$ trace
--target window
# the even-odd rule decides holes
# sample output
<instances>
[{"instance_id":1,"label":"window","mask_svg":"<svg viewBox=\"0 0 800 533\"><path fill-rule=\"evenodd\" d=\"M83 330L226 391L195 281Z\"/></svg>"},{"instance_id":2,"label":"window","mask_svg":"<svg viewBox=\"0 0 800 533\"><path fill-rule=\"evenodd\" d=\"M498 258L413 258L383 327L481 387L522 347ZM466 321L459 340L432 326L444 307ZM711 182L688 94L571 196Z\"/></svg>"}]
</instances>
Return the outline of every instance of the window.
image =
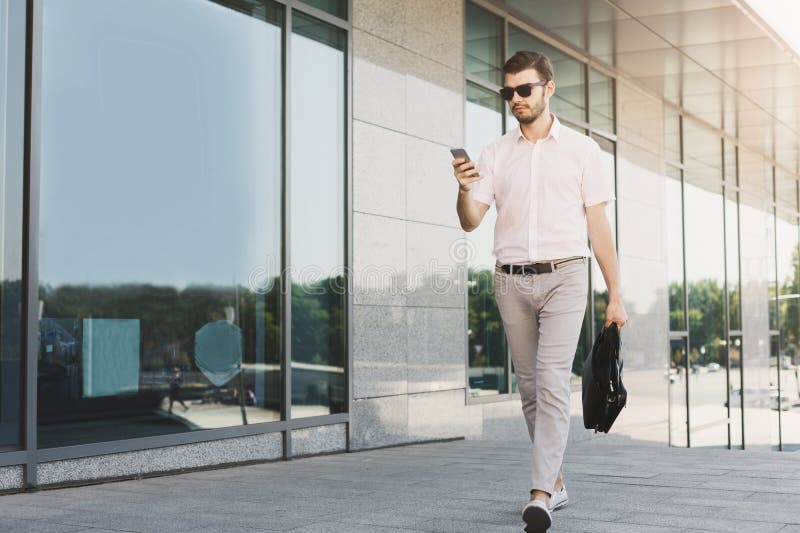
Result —
<instances>
[{"instance_id":1,"label":"window","mask_svg":"<svg viewBox=\"0 0 800 533\"><path fill-rule=\"evenodd\" d=\"M683 233L682 170L667 165L666 196L666 202L668 277L669 321L671 331L683 331L687 330L685 314Z\"/></svg>"},{"instance_id":2,"label":"window","mask_svg":"<svg viewBox=\"0 0 800 533\"><path fill-rule=\"evenodd\" d=\"M345 298L346 294L344 224L345 164L345 88L346 32L295 11L293 16L292 49L291 149L290 224L290 255L292 287L291 314L292 419L344 412L347 404L346 359Z\"/></svg>"},{"instance_id":3,"label":"window","mask_svg":"<svg viewBox=\"0 0 800 533\"><path fill-rule=\"evenodd\" d=\"M739 215L738 211L739 195L735 189L726 188L725 198L726 242L726 269L728 288L729 330L742 330L741 315L740 275L739 262Z\"/></svg>"},{"instance_id":4,"label":"window","mask_svg":"<svg viewBox=\"0 0 800 533\"><path fill-rule=\"evenodd\" d=\"M500 314L495 300L493 286L494 274L493 239L496 216L496 208L493 203L478 228L465 235L471 243L474 254L468 265L468 331L469 395L480 396L508 393L508 348ZM467 151L473 159L477 160L483 148L502 134L502 102L498 94L468 82L467 89L466 120L466 137Z\"/></svg>"},{"instance_id":5,"label":"window","mask_svg":"<svg viewBox=\"0 0 800 533\"><path fill-rule=\"evenodd\" d=\"M688 444L687 394L687 362L686 337L670 338L668 379L669 401L669 442L671 446L687 446Z\"/></svg>"},{"instance_id":6,"label":"window","mask_svg":"<svg viewBox=\"0 0 800 533\"><path fill-rule=\"evenodd\" d=\"M503 77L502 66L504 62L502 55L503 45L503 20L487 11L467 1L466 8L466 48L465 67L467 73L479 77L488 82L499 86L503 85Z\"/></svg>"},{"instance_id":7,"label":"window","mask_svg":"<svg viewBox=\"0 0 800 533\"><path fill-rule=\"evenodd\" d=\"M183 0L116 3L43 1L41 112L41 145L39 265L40 291L38 421L41 448L273 421L281 418L282 380L280 361L281 301L278 277L281 253L282 92L281 5L255 1L250 15L218 3Z\"/></svg>"},{"instance_id":8,"label":"window","mask_svg":"<svg viewBox=\"0 0 800 533\"><path fill-rule=\"evenodd\" d=\"M593 128L611 133L615 133L615 120L614 83L613 79L595 70L590 68L589 72L590 86L590 122Z\"/></svg>"},{"instance_id":9,"label":"window","mask_svg":"<svg viewBox=\"0 0 800 533\"><path fill-rule=\"evenodd\" d=\"M723 226L724 222L721 180L715 186L701 177L698 181L687 171L684 191L686 270L686 278L688 294L689 340L689 378L690 436L692 446L728 446L728 438L726 398L727 335L724 322L724 286L725 282ZM722 146L717 142L717 154Z\"/></svg>"}]
</instances>

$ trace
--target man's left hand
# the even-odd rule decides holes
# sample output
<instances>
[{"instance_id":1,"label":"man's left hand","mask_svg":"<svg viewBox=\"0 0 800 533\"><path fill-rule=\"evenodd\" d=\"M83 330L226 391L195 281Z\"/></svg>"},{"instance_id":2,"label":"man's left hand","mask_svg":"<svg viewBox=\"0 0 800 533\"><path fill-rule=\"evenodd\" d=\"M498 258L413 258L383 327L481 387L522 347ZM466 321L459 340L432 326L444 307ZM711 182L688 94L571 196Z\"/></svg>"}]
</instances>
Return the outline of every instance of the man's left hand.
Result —
<instances>
[{"instance_id":1,"label":"man's left hand","mask_svg":"<svg viewBox=\"0 0 800 533\"><path fill-rule=\"evenodd\" d=\"M621 297L616 297L611 299L606 308L606 318L604 327L608 327L612 322L617 324L618 329L620 329L624 326L628 319L628 317L621 299Z\"/></svg>"}]
</instances>

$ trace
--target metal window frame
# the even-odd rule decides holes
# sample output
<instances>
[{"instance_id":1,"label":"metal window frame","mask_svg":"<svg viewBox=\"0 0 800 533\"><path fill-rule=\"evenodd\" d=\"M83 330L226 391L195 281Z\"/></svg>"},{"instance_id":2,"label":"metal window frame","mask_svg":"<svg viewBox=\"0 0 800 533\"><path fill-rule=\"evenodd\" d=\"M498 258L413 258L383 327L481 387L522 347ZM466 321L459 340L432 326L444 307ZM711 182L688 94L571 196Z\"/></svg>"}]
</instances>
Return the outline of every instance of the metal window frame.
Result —
<instances>
[{"instance_id":1,"label":"metal window frame","mask_svg":"<svg viewBox=\"0 0 800 533\"><path fill-rule=\"evenodd\" d=\"M345 59L344 152L344 226L343 230L346 286L351 286L352 244L352 149L352 1L348 2L348 19L344 20L297 0L270 0L283 6L282 37L282 102L281 119L282 135L281 204L283 221L281 251L281 285L287 296L282 299L282 385L283 391L282 420L271 422L86 444L39 449L37 440L38 294L38 250L40 202L40 139L43 0L8 0L8 66L18 74L8 79L19 79L24 85L24 102L16 102L24 111L24 125L11 124L24 132L23 166L23 271L22 334L24 341L24 384L22 450L0 452L0 466L22 465L24 488L37 488L37 466L45 462L181 445L270 433L283 433L283 460L292 459L292 430L346 423L346 451L351 451L352 429L352 291L348 290L344 301L346 328L344 343L347 386L347 412L291 419L291 298L290 283L285 268L289 263L289 199L291 181L289 108L291 101L290 76L292 17L294 11L311 16L346 32ZM17 100L15 93L8 98Z\"/></svg>"}]
</instances>

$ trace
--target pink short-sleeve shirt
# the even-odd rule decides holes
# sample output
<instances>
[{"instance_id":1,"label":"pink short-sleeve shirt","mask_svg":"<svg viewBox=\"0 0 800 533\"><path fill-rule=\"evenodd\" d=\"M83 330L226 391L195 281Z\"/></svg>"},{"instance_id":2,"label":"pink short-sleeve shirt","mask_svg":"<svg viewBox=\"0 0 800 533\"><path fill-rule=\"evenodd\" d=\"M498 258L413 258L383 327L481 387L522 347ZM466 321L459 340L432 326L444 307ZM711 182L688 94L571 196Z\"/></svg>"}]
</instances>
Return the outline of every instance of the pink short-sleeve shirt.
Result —
<instances>
[{"instance_id":1,"label":"pink short-sleeve shirt","mask_svg":"<svg viewBox=\"0 0 800 533\"><path fill-rule=\"evenodd\" d=\"M534 143L526 139L518 126L498 139L483 150L477 165L483 179L473 183L471 193L472 199L490 205L496 201L497 216L494 234L494 255L501 263L524 263L551 260L575 256L589 257L585 207L615 200L613 182L604 168L601 150L596 141L564 126L554 117L548 136Z\"/></svg>"}]
</instances>

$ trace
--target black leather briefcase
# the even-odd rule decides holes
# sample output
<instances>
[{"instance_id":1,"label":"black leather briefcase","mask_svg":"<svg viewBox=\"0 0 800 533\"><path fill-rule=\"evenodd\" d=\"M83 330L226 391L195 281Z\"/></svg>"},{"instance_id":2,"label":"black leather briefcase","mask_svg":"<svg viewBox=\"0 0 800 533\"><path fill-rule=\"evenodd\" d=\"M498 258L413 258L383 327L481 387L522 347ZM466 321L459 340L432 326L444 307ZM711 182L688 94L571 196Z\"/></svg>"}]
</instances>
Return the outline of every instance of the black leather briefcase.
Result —
<instances>
[{"instance_id":1,"label":"black leather briefcase","mask_svg":"<svg viewBox=\"0 0 800 533\"><path fill-rule=\"evenodd\" d=\"M622 381L622 368L623 364L619 357L620 343L619 330L614 322L599 333L591 352L586 358L583 369L582 394L584 428L607 433L618 416L620 412L626 405L627 393Z\"/></svg>"}]
</instances>

